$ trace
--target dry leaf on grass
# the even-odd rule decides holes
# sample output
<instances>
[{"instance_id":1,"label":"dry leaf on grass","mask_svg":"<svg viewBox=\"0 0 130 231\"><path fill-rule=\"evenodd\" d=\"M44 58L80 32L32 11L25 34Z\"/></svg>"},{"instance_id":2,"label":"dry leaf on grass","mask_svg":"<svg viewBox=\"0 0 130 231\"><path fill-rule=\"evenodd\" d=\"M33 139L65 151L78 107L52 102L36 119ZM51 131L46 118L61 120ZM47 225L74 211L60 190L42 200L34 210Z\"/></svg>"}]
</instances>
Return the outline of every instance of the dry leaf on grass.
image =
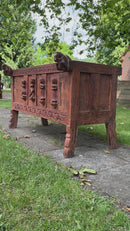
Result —
<instances>
[{"instance_id":1,"label":"dry leaf on grass","mask_svg":"<svg viewBox=\"0 0 130 231\"><path fill-rule=\"evenodd\" d=\"M3 137L4 139L8 139L10 137L9 133L8 135L4 135Z\"/></svg>"},{"instance_id":2,"label":"dry leaf on grass","mask_svg":"<svg viewBox=\"0 0 130 231\"><path fill-rule=\"evenodd\" d=\"M126 208L125 210L126 212L130 212L130 208Z\"/></svg>"},{"instance_id":3,"label":"dry leaf on grass","mask_svg":"<svg viewBox=\"0 0 130 231\"><path fill-rule=\"evenodd\" d=\"M30 138L30 136L28 135L24 135L24 138Z\"/></svg>"}]
</instances>

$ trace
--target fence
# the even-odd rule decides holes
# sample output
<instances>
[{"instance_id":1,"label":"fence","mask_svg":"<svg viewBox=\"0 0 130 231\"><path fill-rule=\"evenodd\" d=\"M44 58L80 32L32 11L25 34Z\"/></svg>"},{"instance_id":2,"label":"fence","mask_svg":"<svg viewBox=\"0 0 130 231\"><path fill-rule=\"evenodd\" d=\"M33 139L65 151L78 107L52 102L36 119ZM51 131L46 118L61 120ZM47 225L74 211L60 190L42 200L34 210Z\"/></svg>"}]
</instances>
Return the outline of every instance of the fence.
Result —
<instances>
[{"instance_id":1,"label":"fence","mask_svg":"<svg viewBox=\"0 0 130 231\"><path fill-rule=\"evenodd\" d=\"M117 88L117 102L124 103L130 103L130 81L118 81Z\"/></svg>"}]
</instances>

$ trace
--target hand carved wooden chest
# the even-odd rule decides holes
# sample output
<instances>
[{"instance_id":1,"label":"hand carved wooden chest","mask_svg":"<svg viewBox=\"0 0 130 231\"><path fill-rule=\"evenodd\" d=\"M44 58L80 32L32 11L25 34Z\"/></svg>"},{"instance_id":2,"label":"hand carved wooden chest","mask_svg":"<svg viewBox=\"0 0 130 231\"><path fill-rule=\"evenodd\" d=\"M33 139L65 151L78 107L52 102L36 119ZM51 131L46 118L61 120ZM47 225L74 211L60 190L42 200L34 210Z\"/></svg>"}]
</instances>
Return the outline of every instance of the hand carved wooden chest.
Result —
<instances>
[{"instance_id":1,"label":"hand carved wooden chest","mask_svg":"<svg viewBox=\"0 0 130 231\"><path fill-rule=\"evenodd\" d=\"M105 123L108 137L108 143L110 148L117 148L117 143L115 127L116 101L117 76L121 74L121 69L118 67L75 61L71 61L69 57L57 52L55 56L55 64L51 64L13 70L4 64L2 67L6 75L12 76L12 106L9 127L12 128L17 128L18 111L41 117L42 125L48 125L47 119L66 125L66 136L64 146L64 157L73 157L75 148L78 130L78 125Z\"/></svg>"}]
</instances>

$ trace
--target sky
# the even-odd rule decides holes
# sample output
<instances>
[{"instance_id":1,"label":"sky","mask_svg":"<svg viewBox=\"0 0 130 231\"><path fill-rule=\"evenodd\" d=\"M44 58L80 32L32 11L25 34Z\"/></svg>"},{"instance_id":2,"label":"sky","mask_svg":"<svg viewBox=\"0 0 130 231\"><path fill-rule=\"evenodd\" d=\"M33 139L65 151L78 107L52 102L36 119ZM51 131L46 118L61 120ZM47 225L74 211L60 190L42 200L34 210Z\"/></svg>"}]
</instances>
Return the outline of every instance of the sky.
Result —
<instances>
[{"instance_id":1,"label":"sky","mask_svg":"<svg viewBox=\"0 0 130 231\"><path fill-rule=\"evenodd\" d=\"M74 30L76 26L76 23L75 22L79 20L78 18L77 11L76 13L72 7L70 8L72 9L69 9L72 19L73 20L69 23L68 27L70 30L70 32L66 32L65 30L65 26L62 27L62 35L60 39L65 42L70 45L72 40L72 33ZM41 44L44 40L44 27L41 25L39 25L41 21L41 17L36 13L34 15L33 13L33 18L36 20L37 24L37 29L35 33L35 37L36 39L35 43L41 42ZM75 48L73 56L77 58L83 59L86 58L87 54L87 52L85 52L81 55L78 54L79 50L85 50L85 46L83 45L79 46L81 47L78 46ZM81 29L81 33L83 33L82 29L79 28L80 31ZM48 13L48 17L49 19L49 15Z\"/></svg>"}]
</instances>

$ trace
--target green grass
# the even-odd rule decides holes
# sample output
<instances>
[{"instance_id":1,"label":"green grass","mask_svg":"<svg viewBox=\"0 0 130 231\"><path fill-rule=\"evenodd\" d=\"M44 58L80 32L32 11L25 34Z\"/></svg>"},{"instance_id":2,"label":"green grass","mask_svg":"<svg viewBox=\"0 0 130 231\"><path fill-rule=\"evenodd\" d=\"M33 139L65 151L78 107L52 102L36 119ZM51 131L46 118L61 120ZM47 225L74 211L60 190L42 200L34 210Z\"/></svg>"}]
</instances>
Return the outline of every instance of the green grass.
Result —
<instances>
[{"instance_id":1,"label":"green grass","mask_svg":"<svg viewBox=\"0 0 130 231\"><path fill-rule=\"evenodd\" d=\"M11 92L11 89L2 89L2 92Z\"/></svg>"},{"instance_id":2,"label":"green grass","mask_svg":"<svg viewBox=\"0 0 130 231\"><path fill-rule=\"evenodd\" d=\"M118 142L126 145L130 145L130 109L126 109L125 107L117 107L116 112L116 126L117 138ZM96 125L91 125L79 126L79 130L82 131L84 131L88 133L93 134L104 139L107 139L106 131L105 126L104 124L94 124ZM0 100L0 108L11 108L11 100Z\"/></svg>"},{"instance_id":3,"label":"green grass","mask_svg":"<svg viewBox=\"0 0 130 231\"><path fill-rule=\"evenodd\" d=\"M11 100L0 100L0 108L11 108Z\"/></svg>"},{"instance_id":4,"label":"green grass","mask_svg":"<svg viewBox=\"0 0 130 231\"><path fill-rule=\"evenodd\" d=\"M118 142L126 145L130 145L130 109L122 108L117 108L116 111L116 126L117 138ZM79 130L84 131L88 133L93 134L104 139L107 139L106 131L105 126L104 124L97 124L95 125L91 125L79 126Z\"/></svg>"},{"instance_id":5,"label":"green grass","mask_svg":"<svg viewBox=\"0 0 130 231\"><path fill-rule=\"evenodd\" d=\"M116 209L112 202L107 199L97 195L95 192L92 192L87 189L81 187L79 182L73 179L70 173L63 166L56 163L52 163L48 157L39 155L26 149L24 146L8 136L4 137L4 133L0 132L0 208L0 231L57 231L84 231L82 230L91 231L122 231L129 230L129 221L127 215L121 211Z\"/></svg>"}]
</instances>

